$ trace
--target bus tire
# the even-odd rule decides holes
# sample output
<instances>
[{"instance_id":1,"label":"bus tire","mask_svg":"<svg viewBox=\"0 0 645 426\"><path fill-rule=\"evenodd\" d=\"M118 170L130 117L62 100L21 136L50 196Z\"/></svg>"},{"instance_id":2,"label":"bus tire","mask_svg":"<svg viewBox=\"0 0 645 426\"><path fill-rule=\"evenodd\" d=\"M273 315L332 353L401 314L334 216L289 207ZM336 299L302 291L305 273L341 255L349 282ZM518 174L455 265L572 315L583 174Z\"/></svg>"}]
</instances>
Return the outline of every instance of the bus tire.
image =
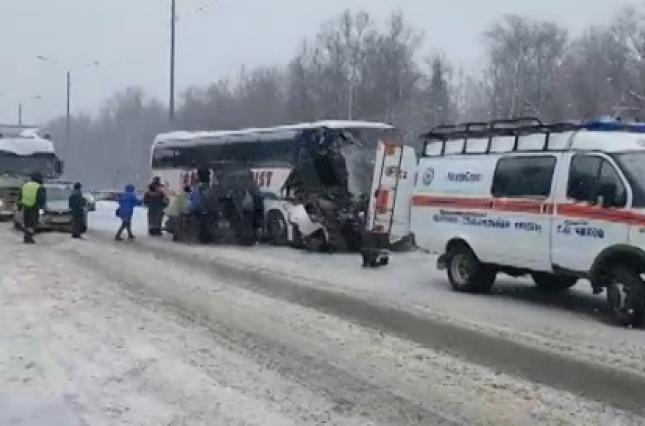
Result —
<instances>
[{"instance_id":1,"label":"bus tire","mask_svg":"<svg viewBox=\"0 0 645 426\"><path fill-rule=\"evenodd\" d=\"M638 273L632 268L622 266L618 266L611 271L609 277L609 284L607 290L607 299L613 320L620 325L627 326L640 327L643 322L645 307L645 288Z\"/></svg>"},{"instance_id":2,"label":"bus tire","mask_svg":"<svg viewBox=\"0 0 645 426\"><path fill-rule=\"evenodd\" d=\"M275 210L268 212L267 223L267 229L269 241L272 244L278 246L286 246L288 243L288 234L287 223L283 216L281 212Z\"/></svg>"},{"instance_id":3,"label":"bus tire","mask_svg":"<svg viewBox=\"0 0 645 426\"><path fill-rule=\"evenodd\" d=\"M451 249L448 255L448 265L447 270L448 278L453 289L459 292L474 293L484 293L489 291L492 287L495 281L497 273L495 269L480 262L467 245L463 244L459 244Z\"/></svg>"},{"instance_id":4,"label":"bus tire","mask_svg":"<svg viewBox=\"0 0 645 426\"><path fill-rule=\"evenodd\" d=\"M545 292L556 292L565 291L571 288L578 282L578 278L576 277L564 275L560 275L542 272L533 272L531 276L538 289Z\"/></svg>"}]
</instances>

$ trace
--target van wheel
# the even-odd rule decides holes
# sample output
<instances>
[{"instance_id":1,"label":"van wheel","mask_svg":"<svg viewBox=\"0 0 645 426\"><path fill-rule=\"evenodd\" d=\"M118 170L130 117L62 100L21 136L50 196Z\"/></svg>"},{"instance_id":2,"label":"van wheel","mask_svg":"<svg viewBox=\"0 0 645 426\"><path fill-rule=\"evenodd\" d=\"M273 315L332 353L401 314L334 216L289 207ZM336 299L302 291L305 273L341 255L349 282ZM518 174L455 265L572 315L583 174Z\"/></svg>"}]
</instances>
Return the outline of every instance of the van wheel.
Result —
<instances>
[{"instance_id":1,"label":"van wheel","mask_svg":"<svg viewBox=\"0 0 645 426\"><path fill-rule=\"evenodd\" d=\"M607 289L607 299L614 321L621 325L628 326L639 327L643 322L645 303L645 288L638 274L633 269L626 267L617 267L611 272L609 285Z\"/></svg>"},{"instance_id":2,"label":"van wheel","mask_svg":"<svg viewBox=\"0 0 645 426\"><path fill-rule=\"evenodd\" d=\"M534 272L531 276L537 287L544 292L555 292L564 291L574 286L578 282L578 278L573 276L550 274L552 273Z\"/></svg>"},{"instance_id":3,"label":"van wheel","mask_svg":"<svg viewBox=\"0 0 645 426\"><path fill-rule=\"evenodd\" d=\"M288 244L288 239L287 224L283 216L280 212L275 211L271 211L268 215L267 222L267 230L270 243L279 246L284 246Z\"/></svg>"},{"instance_id":4,"label":"van wheel","mask_svg":"<svg viewBox=\"0 0 645 426\"><path fill-rule=\"evenodd\" d=\"M476 257L468 247L462 246L454 249L449 253L448 258L449 258L447 272L451 286L457 291L462 292L488 292L492 287L496 278L496 271L491 267L481 264Z\"/></svg>"}]
</instances>

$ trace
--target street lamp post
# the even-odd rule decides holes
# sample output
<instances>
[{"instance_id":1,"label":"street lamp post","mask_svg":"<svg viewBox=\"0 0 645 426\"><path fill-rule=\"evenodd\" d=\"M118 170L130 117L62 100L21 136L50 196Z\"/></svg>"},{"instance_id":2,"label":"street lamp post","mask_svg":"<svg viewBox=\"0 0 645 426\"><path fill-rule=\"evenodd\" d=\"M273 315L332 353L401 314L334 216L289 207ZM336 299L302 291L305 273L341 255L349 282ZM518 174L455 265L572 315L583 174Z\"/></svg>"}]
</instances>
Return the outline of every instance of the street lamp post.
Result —
<instances>
[{"instance_id":1,"label":"street lamp post","mask_svg":"<svg viewBox=\"0 0 645 426\"><path fill-rule=\"evenodd\" d=\"M71 98L72 94L71 89L71 74L72 68L68 67L62 67L60 63L44 56L38 56L35 58L37 59L55 66L64 68L66 71L66 137L68 145L71 141L72 136L71 131ZM93 61L82 65L83 67L98 66L100 62L96 61Z\"/></svg>"},{"instance_id":2,"label":"street lamp post","mask_svg":"<svg viewBox=\"0 0 645 426\"><path fill-rule=\"evenodd\" d=\"M171 5L171 35L170 58L170 83L169 106L169 120L171 123L174 121L175 111L175 47L176 25L176 0L172 0Z\"/></svg>"},{"instance_id":3,"label":"street lamp post","mask_svg":"<svg viewBox=\"0 0 645 426\"><path fill-rule=\"evenodd\" d=\"M67 143L69 144L71 140L71 72L68 70L66 74L66 135Z\"/></svg>"}]
</instances>

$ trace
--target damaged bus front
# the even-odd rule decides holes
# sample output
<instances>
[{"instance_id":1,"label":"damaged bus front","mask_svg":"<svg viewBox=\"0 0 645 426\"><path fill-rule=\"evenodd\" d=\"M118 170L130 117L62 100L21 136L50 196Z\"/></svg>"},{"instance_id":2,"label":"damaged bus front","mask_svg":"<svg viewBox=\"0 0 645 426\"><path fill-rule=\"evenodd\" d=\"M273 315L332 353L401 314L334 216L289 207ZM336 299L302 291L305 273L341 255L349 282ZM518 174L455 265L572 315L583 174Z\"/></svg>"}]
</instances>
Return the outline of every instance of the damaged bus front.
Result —
<instances>
[{"instance_id":1,"label":"damaged bus front","mask_svg":"<svg viewBox=\"0 0 645 426\"><path fill-rule=\"evenodd\" d=\"M374 154L378 141L393 138L395 130L392 126L380 123L349 121L324 121L263 129L211 132L175 132L158 136L152 148L152 166L154 175L160 176L171 192L178 192L185 186L195 186L198 168L207 168L212 171L214 187L220 181L226 181L227 174L239 174L241 170L250 175L249 181L262 198L261 226L263 239L276 245L291 245L316 250L342 251L359 249L364 215L367 208L372 182Z\"/></svg>"}]
</instances>

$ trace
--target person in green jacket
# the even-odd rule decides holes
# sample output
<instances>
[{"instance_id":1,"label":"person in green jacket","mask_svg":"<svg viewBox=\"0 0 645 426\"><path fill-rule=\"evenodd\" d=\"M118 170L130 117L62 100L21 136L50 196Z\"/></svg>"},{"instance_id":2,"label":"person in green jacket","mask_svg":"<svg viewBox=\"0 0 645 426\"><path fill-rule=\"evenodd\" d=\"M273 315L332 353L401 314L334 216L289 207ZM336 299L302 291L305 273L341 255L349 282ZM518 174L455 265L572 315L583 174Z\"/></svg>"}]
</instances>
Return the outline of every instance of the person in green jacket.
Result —
<instances>
[{"instance_id":1,"label":"person in green jacket","mask_svg":"<svg viewBox=\"0 0 645 426\"><path fill-rule=\"evenodd\" d=\"M23 212L23 224L24 238L23 240L25 244L35 244L33 236L39 223L39 214L40 210L45 208L46 202L46 191L43 185L43 176L39 173L35 173L31 176L31 180L22 186L19 202L19 207Z\"/></svg>"}]
</instances>

